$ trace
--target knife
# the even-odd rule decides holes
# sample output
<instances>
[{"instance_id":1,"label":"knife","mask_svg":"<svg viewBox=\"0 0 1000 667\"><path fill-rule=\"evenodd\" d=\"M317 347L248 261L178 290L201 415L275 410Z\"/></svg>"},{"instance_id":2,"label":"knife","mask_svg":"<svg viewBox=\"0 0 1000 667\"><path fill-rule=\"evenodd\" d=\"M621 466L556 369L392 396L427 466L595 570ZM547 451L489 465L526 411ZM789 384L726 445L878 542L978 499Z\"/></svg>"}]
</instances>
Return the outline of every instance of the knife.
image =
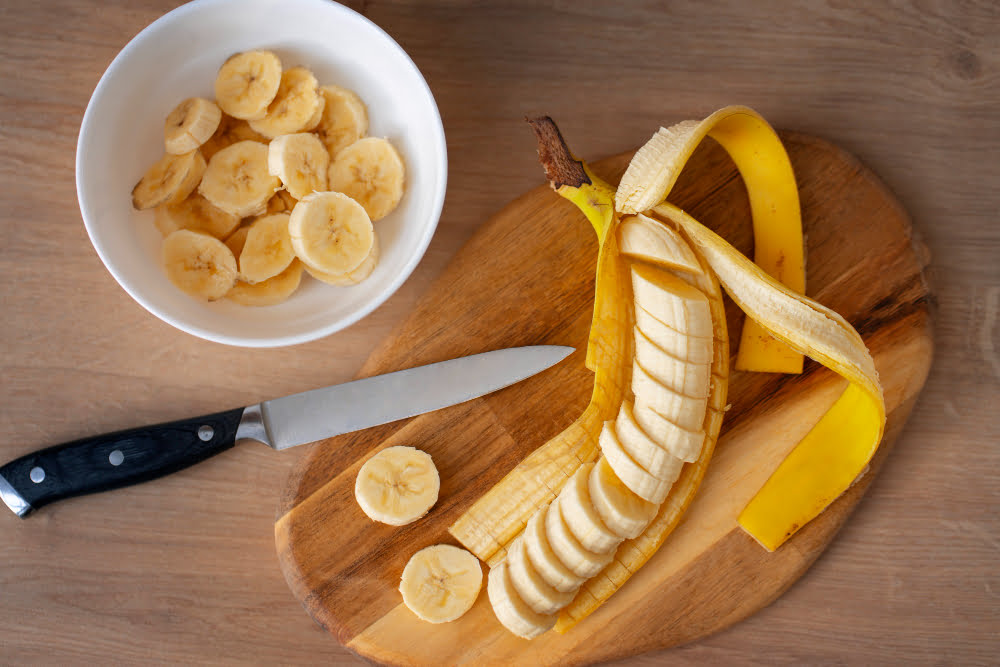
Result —
<instances>
[{"instance_id":1,"label":"knife","mask_svg":"<svg viewBox=\"0 0 1000 667\"><path fill-rule=\"evenodd\" d=\"M56 500L119 488L155 479L188 467L234 446L238 440L252 439L279 450L402 419L461 403L510 386L558 363L573 351L572 347L543 345L495 350L308 391L223 412L86 438L29 453L0 467L0 498L17 516L24 517L33 510Z\"/></svg>"}]
</instances>

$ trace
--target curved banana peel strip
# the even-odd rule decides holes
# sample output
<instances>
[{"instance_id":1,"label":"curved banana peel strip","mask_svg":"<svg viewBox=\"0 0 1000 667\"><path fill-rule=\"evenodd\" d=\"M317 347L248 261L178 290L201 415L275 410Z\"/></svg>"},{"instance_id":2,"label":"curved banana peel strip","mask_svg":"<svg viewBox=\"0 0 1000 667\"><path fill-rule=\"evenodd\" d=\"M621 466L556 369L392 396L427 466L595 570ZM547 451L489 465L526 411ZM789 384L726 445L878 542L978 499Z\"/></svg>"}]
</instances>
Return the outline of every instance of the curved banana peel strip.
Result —
<instances>
[{"instance_id":1,"label":"curved banana peel strip","mask_svg":"<svg viewBox=\"0 0 1000 667\"><path fill-rule=\"evenodd\" d=\"M684 166L706 135L714 139L729 153L745 183L751 208L755 243L754 262L768 274L799 294L805 291L804 249L798 192L790 161L778 135L759 114L746 107L730 105L699 121L683 121L669 128L662 128L636 154L623 177L616 193L616 208L623 213L639 213L652 208L667 198ZM743 329L736 360L737 370L767 372L802 373L802 355L776 340L756 320L747 320Z\"/></svg>"},{"instance_id":2,"label":"curved banana peel strip","mask_svg":"<svg viewBox=\"0 0 1000 667\"><path fill-rule=\"evenodd\" d=\"M663 203L652 210L678 226L710 266L735 303L750 317L763 325L769 333L795 350L810 357L844 377L851 383L829 410L788 456L737 518L740 526L766 548L773 551L838 497L864 472L882 437L886 418L883 394L874 363L861 337L845 319L835 312L793 291L771 277L719 236L673 205Z\"/></svg>"}]
</instances>

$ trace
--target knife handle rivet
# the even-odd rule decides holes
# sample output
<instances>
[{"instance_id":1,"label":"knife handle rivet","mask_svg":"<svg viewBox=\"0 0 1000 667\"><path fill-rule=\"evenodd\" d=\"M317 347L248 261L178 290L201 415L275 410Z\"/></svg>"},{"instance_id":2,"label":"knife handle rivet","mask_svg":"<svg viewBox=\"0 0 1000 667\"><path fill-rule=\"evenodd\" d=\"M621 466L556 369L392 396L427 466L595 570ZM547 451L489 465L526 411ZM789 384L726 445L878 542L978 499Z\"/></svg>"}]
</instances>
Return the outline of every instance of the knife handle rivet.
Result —
<instances>
[{"instance_id":1,"label":"knife handle rivet","mask_svg":"<svg viewBox=\"0 0 1000 667\"><path fill-rule=\"evenodd\" d=\"M197 433L200 440L207 442L213 438L214 434L214 429L208 425L204 425L199 428Z\"/></svg>"},{"instance_id":2,"label":"knife handle rivet","mask_svg":"<svg viewBox=\"0 0 1000 667\"><path fill-rule=\"evenodd\" d=\"M29 477L33 483L41 483L45 478L45 472L43 468L36 466L31 469L29 473Z\"/></svg>"},{"instance_id":3,"label":"knife handle rivet","mask_svg":"<svg viewBox=\"0 0 1000 667\"><path fill-rule=\"evenodd\" d=\"M124 459L124 453L120 450L116 449L109 453L109 463L113 466L118 466L122 463Z\"/></svg>"}]
</instances>

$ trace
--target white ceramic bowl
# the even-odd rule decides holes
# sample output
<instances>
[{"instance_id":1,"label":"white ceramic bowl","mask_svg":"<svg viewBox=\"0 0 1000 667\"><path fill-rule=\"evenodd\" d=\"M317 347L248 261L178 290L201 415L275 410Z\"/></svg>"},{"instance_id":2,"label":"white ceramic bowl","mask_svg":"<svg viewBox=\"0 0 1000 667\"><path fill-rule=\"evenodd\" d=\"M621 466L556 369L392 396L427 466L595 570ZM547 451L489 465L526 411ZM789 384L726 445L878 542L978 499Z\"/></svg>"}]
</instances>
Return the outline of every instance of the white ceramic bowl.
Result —
<instances>
[{"instance_id":1,"label":"white ceramic bowl","mask_svg":"<svg viewBox=\"0 0 1000 667\"><path fill-rule=\"evenodd\" d=\"M353 324L384 302L410 275L427 248L439 218L446 188L447 160L443 126L434 98L418 69L398 44L366 18L329 0L198 0L168 13L142 31L118 54L96 87L83 119L77 148L76 179L81 212L92 243L108 270L134 299L157 317L188 333L216 342L249 347L268 347L295 344L325 336ZM212 97L216 71L229 55L249 49L269 49L278 54L284 66L309 66L321 84L338 84L356 91L369 107L369 136L387 137L400 151L407 169L406 191L399 208L376 224L382 256L373 274L361 284L348 288L329 286L304 275L302 287L286 302L272 307L246 307L224 300L206 304L188 296L169 283L160 261L161 236L152 223L152 211L136 212L131 207L130 191L148 167L163 154L163 120L172 107L189 96Z\"/></svg>"}]
</instances>

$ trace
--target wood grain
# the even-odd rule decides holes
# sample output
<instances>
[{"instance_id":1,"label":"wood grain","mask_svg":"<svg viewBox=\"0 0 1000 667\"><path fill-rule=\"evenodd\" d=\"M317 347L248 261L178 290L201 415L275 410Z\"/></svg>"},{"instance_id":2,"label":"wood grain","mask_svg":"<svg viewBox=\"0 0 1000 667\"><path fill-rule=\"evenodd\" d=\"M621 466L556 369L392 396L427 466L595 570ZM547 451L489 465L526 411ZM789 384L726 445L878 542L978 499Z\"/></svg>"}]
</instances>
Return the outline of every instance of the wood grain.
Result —
<instances>
[{"instance_id":1,"label":"wood grain","mask_svg":"<svg viewBox=\"0 0 1000 667\"><path fill-rule=\"evenodd\" d=\"M737 1L656 3L452 2L401 0L350 1L404 46L428 79L444 118L449 150L449 191L439 230L418 270L392 299L362 322L328 339L283 350L242 350L209 343L178 333L137 306L106 273L86 237L75 200L73 169L76 136L89 95L114 55L141 29L180 2L176 0L0 2L0 225L3 231L0 339L2 460L76 437L198 414L351 378L385 335L404 319L461 246L513 196L543 182L523 115L547 113L556 118L579 155L593 160L642 143L659 125L702 116L726 104L745 103L761 111L774 125L834 140L870 166L900 199L931 252L937 361L905 431L858 511L810 573L768 608L724 632L678 650L632 659L629 664L890 663L991 663L1000 649L997 552L1000 535L1000 418L986 406L1000 405L1000 283L996 146L1000 143L1000 14L992 0L868 2L844 1L746 3ZM0 546L0 661L9 663L298 664L361 662L310 620L281 577L272 541L275 505L290 467L309 452L274 452L246 445L172 478L52 507L25 522L6 515Z\"/></svg>"}]
</instances>

